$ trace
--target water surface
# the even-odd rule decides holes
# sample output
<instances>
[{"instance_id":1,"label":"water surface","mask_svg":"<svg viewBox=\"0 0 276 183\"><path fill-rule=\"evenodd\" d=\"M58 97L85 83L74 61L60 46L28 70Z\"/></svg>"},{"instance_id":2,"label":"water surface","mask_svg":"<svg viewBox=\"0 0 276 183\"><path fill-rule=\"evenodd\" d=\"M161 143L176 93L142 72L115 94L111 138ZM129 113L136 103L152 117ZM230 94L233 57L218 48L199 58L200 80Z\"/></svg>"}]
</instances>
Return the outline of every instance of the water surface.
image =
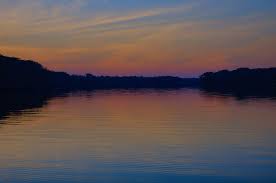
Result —
<instances>
[{"instance_id":1,"label":"water surface","mask_svg":"<svg viewBox=\"0 0 276 183\"><path fill-rule=\"evenodd\" d=\"M238 100L234 97L207 94L200 91L183 89L163 91L151 90L128 91L124 90L110 91L77 92L60 96L48 96L22 95L8 99L10 95L3 96L5 102L0 105L0 182L18 183L57 182L78 182L83 183L98 182L102 183L119 182L135 182L139 183L150 182L166 183L175 182L262 182L276 182L276 101L272 99L252 98L244 100Z\"/></svg>"}]
</instances>

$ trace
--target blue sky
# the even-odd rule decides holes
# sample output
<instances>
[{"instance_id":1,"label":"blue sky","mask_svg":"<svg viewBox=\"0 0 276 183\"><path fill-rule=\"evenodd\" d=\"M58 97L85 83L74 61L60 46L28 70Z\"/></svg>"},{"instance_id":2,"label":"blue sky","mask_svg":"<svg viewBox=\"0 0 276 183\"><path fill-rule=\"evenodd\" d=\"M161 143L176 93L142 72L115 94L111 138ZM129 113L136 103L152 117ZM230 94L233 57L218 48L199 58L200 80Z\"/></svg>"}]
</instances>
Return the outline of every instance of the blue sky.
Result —
<instances>
[{"instance_id":1,"label":"blue sky","mask_svg":"<svg viewBox=\"0 0 276 183\"><path fill-rule=\"evenodd\" d=\"M66 71L72 73L83 74L87 72L96 74L115 75L164 75L195 76L208 70L231 69L239 67L269 67L276 66L276 52L275 48L276 40L276 1L272 0L178 0L92 0L1 0L0 5L0 53L38 61L50 69Z\"/></svg>"}]
</instances>

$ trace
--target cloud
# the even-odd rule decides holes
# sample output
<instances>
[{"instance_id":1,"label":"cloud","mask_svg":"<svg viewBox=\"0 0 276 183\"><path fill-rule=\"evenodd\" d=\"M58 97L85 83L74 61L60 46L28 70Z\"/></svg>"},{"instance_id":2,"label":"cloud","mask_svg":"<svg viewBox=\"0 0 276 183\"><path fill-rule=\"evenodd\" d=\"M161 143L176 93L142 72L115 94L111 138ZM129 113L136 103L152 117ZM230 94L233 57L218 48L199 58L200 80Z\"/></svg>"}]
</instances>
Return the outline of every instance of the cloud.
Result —
<instances>
[{"instance_id":1,"label":"cloud","mask_svg":"<svg viewBox=\"0 0 276 183\"><path fill-rule=\"evenodd\" d=\"M196 3L175 7L165 7L167 8L158 7L150 9L144 9L132 11L116 12L98 12L94 13L93 7L88 11L82 12L84 8L86 8L88 0L80 0L60 1L51 5L51 1L21 0L23 1L13 1L13 3L8 3L8 1L0 1L0 25L1 29L0 36L0 40L3 46L19 45L26 46L36 46L47 47L51 46L58 47L68 45L68 42L82 38L93 37L107 31L118 31L118 29L126 29L135 23L135 26L143 26L147 23L147 19L164 15L187 11L197 4ZM139 23L135 22L139 19Z\"/></svg>"},{"instance_id":2,"label":"cloud","mask_svg":"<svg viewBox=\"0 0 276 183\"><path fill-rule=\"evenodd\" d=\"M209 16L209 12L216 13L216 7L208 9L201 5L202 1L168 6L155 6L132 9L128 8L118 11L107 9L98 9L92 1L82 0L65 0L57 1L49 0L45 1L39 0L16 0L12 1L4 0L0 2L0 52L20 57L42 61L47 67L59 70L65 70L75 72L94 72L100 74L118 73L122 74L137 73L157 73L178 74L184 72L194 72L199 73L207 69L234 67L247 64L246 58L254 60L251 65L262 63L252 58L252 54L261 60L269 55L269 60L266 65L273 64L272 58L276 56L271 45L276 44L273 38L276 34L274 16L262 13L256 14L244 14L240 16L226 17L219 14L215 17ZM264 48L266 52L257 51Z\"/></svg>"}]
</instances>

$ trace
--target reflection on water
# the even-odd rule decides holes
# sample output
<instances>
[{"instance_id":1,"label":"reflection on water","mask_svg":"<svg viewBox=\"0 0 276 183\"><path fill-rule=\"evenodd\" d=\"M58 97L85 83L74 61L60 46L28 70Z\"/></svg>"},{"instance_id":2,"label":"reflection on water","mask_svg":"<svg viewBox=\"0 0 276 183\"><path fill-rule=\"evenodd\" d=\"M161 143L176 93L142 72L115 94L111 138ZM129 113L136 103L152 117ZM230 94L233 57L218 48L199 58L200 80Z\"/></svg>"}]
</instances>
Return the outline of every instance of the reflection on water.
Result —
<instances>
[{"instance_id":1,"label":"reflection on water","mask_svg":"<svg viewBox=\"0 0 276 183\"><path fill-rule=\"evenodd\" d=\"M185 182L276 182L276 157L276 112L276 101L268 99L254 98L237 101L235 97L206 94L198 90L183 90L159 91L151 90L129 91L118 91L105 91L83 92L59 95L55 94L13 93L1 93L0 118L0 182L10 182L14 183L29 182L107 182Z\"/></svg>"}]
</instances>

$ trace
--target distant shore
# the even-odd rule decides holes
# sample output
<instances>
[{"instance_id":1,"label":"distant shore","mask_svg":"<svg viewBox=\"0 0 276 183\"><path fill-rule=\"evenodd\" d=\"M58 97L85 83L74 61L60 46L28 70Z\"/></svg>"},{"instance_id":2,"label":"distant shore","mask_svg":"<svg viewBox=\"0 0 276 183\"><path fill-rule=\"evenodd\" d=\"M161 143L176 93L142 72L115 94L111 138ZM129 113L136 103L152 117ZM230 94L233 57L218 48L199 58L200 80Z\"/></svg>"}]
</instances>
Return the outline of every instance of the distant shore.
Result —
<instances>
[{"instance_id":1,"label":"distant shore","mask_svg":"<svg viewBox=\"0 0 276 183\"><path fill-rule=\"evenodd\" d=\"M128 89L151 88L182 88L187 87L200 88L207 91L222 92L238 92L242 93L246 92L259 93L269 93L276 94L276 68L267 68L255 69L241 68L231 71L225 70L217 72L207 72L203 74L198 78L185 78L169 76L149 77L143 77L133 76L127 77L95 76L91 74L86 74L85 76L75 75L70 75L64 72L59 72L51 71L45 68L40 64L34 61L26 60L22 60L17 58L0 55L0 89L51 89L74 90L111 89Z\"/></svg>"}]
</instances>

